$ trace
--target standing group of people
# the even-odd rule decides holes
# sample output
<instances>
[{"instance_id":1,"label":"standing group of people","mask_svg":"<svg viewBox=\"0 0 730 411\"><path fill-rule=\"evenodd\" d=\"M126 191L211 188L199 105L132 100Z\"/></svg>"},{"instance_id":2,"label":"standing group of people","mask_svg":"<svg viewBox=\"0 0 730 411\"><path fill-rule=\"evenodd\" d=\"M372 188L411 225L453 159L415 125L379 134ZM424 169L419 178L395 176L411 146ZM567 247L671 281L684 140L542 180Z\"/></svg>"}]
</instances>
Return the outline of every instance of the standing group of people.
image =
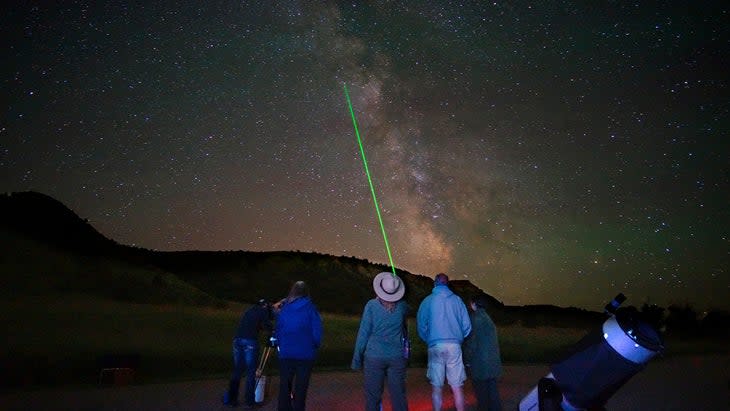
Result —
<instances>
[{"instance_id":1,"label":"standing group of people","mask_svg":"<svg viewBox=\"0 0 730 411\"><path fill-rule=\"evenodd\" d=\"M434 411L440 411L443 403L443 387L446 382L450 386L457 411L464 411L465 405L463 386L469 373L477 400L478 410L501 411L501 403L497 388L497 380L501 373L501 362L496 327L485 310L485 301L476 296L469 301L470 312L463 301L448 287L449 281L447 274L440 273L435 277L433 291L420 304L416 318L418 335L428 346L428 365L426 375L432 387L432 405ZM244 407L254 407L255 367L258 352L258 332L272 329L271 320L275 315L274 337L278 346L280 381L278 400L278 411L303 411L313 363L322 338L322 323L320 315L311 300L303 281L295 283L286 299L270 306L263 300L245 312L241 319L233 344L234 370L224 402L230 405L238 405L238 388L245 369L246 373L246 391L244 397ZM407 316L409 308L404 300L405 284L395 273L382 272L375 277L373 283L375 297L366 303L357 334L351 368L364 371L365 411L381 411L384 388L387 383L393 411L407 411L406 372L410 347L409 342Z\"/></svg>"},{"instance_id":2,"label":"standing group of people","mask_svg":"<svg viewBox=\"0 0 730 411\"><path fill-rule=\"evenodd\" d=\"M501 362L496 327L485 310L485 301L479 297L472 298L469 303L471 313L467 312L466 304L448 287L449 279L446 274L440 273L434 279L433 291L420 303L416 318L418 335L428 346L428 363L426 375L432 385L432 405L434 411L440 411L443 403L443 386L446 381L452 389L456 411L465 411L465 402L463 388L468 368L477 399L479 411L501 411L501 403L497 388L497 379L501 374ZM378 411L382 409L382 396L386 380L394 411L408 411L406 395L406 376L408 331L406 314L408 309L402 298L405 290L402 280L393 273L380 273L374 280L373 285L376 296L366 304L360 324L352 362L352 369L364 369L365 411Z\"/></svg>"}]
</instances>

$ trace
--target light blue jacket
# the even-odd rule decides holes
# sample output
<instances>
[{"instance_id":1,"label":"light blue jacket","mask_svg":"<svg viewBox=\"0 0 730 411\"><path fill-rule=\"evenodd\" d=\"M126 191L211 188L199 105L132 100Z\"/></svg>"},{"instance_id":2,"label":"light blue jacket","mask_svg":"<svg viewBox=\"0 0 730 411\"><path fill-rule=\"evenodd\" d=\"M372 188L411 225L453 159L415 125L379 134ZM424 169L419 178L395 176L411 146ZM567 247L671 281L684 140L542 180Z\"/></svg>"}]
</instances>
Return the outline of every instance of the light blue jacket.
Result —
<instances>
[{"instance_id":1,"label":"light blue jacket","mask_svg":"<svg viewBox=\"0 0 730 411\"><path fill-rule=\"evenodd\" d=\"M417 314L417 330L421 339L430 347L438 343L461 343L471 331L471 324L466 307L462 300L445 285L438 285L433 288L433 292L422 301Z\"/></svg>"}]
</instances>

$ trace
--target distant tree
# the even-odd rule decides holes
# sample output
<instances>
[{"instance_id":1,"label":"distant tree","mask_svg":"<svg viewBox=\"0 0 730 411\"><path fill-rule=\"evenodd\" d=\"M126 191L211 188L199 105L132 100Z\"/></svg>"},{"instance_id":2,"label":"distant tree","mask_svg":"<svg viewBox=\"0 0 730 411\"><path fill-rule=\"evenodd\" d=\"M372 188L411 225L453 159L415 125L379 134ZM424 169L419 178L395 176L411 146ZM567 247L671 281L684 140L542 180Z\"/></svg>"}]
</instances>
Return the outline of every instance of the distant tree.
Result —
<instances>
[{"instance_id":1,"label":"distant tree","mask_svg":"<svg viewBox=\"0 0 730 411\"><path fill-rule=\"evenodd\" d=\"M652 326L657 330L662 330L665 324L664 313L666 309L655 304L644 303L641 308L641 313L642 317L648 324Z\"/></svg>"},{"instance_id":2,"label":"distant tree","mask_svg":"<svg viewBox=\"0 0 730 411\"><path fill-rule=\"evenodd\" d=\"M666 320L667 333L684 336L694 336L698 335L699 328L699 324L697 312L688 304L683 305L670 305L668 308L668 314Z\"/></svg>"},{"instance_id":3,"label":"distant tree","mask_svg":"<svg viewBox=\"0 0 730 411\"><path fill-rule=\"evenodd\" d=\"M719 337L726 338L730 337L730 312L723 310L712 310L700 321L700 331L703 336L714 337Z\"/></svg>"}]
</instances>

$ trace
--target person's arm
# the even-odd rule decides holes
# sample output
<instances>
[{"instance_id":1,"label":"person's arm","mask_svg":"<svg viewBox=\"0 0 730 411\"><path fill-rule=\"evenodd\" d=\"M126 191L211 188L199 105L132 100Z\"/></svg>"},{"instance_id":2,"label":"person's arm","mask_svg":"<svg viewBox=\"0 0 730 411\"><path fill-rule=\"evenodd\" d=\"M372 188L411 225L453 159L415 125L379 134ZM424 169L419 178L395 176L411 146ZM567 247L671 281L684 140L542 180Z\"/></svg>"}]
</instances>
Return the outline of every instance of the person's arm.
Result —
<instances>
[{"instance_id":1,"label":"person's arm","mask_svg":"<svg viewBox=\"0 0 730 411\"><path fill-rule=\"evenodd\" d=\"M272 305L273 312L275 315L279 315L278 314L284 305L286 301L286 298L284 298L273 304Z\"/></svg>"},{"instance_id":2,"label":"person's arm","mask_svg":"<svg viewBox=\"0 0 730 411\"><path fill-rule=\"evenodd\" d=\"M419 336L424 342L428 343L428 318L429 314L428 301L424 300L419 307L417 314L417 331Z\"/></svg>"},{"instance_id":3,"label":"person's arm","mask_svg":"<svg viewBox=\"0 0 730 411\"><path fill-rule=\"evenodd\" d=\"M275 339L276 338L279 345L281 344L281 330L286 322L286 319L284 314L283 316L283 312L284 311L280 310L276 313L276 320L274 326L274 331L272 335Z\"/></svg>"},{"instance_id":4,"label":"person's arm","mask_svg":"<svg viewBox=\"0 0 730 411\"><path fill-rule=\"evenodd\" d=\"M320 315L315 306L312 306L313 315L312 322L312 333L314 345L316 349L320 347L323 333L323 329L322 320Z\"/></svg>"},{"instance_id":5,"label":"person's arm","mask_svg":"<svg viewBox=\"0 0 730 411\"><path fill-rule=\"evenodd\" d=\"M404 331L408 334L407 336L410 340L410 332L408 328L408 314L410 307L404 302L402 302L403 306L403 313Z\"/></svg>"},{"instance_id":6,"label":"person's arm","mask_svg":"<svg viewBox=\"0 0 730 411\"><path fill-rule=\"evenodd\" d=\"M464 359L464 363L467 367L471 366L473 355L476 350L476 343L477 345L475 329L473 327L472 331L464 340L462 347ZM472 326L476 326L474 322L472 322Z\"/></svg>"},{"instance_id":7,"label":"person's arm","mask_svg":"<svg viewBox=\"0 0 730 411\"><path fill-rule=\"evenodd\" d=\"M461 322L461 326L463 338L465 338L471 333L472 329L471 321L467 310L465 305L459 297L459 314Z\"/></svg>"},{"instance_id":8,"label":"person's arm","mask_svg":"<svg viewBox=\"0 0 730 411\"><path fill-rule=\"evenodd\" d=\"M351 368L355 370L361 369L363 360L364 353L372 328L372 317L369 303L366 305L360 323L356 340L355 347L351 364Z\"/></svg>"}]
</instances>

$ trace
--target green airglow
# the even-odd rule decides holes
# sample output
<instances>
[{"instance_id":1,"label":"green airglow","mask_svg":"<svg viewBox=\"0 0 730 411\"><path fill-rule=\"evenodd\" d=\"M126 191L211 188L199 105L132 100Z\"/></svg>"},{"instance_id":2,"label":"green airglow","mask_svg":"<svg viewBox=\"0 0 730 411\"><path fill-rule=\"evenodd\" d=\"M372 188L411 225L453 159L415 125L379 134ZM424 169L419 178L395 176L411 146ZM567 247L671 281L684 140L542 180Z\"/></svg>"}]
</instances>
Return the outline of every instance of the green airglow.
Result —
<instances>
[{"instance_id":1,"label":"green airglow","mask_svg":"<svg viewBox=\"0 0 730 411\"><path fill-rule=\"evenodd\" d=\"M363 162L365 172L368 180L373 201L380 226L390 264L392 268L393 275L396 275L396 270L393 261L387 237L375 192L374 187L368 166L365 153L360 135L352 105L346 84L343 84L345 95L349 109L351 115L355 133Z\"/></svg>"}]
</instances>

